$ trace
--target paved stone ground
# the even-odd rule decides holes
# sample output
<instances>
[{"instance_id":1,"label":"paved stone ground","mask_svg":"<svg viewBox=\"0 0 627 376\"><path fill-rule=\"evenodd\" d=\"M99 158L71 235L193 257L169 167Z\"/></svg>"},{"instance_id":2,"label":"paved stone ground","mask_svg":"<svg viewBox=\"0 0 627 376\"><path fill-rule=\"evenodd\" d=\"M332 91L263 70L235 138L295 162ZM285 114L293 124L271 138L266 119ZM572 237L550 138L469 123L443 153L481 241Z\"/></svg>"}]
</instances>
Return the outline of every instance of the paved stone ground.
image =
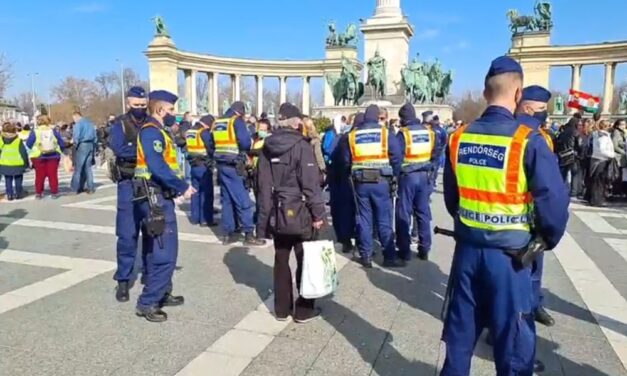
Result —
<instances>
[{"instance_id":1,"label":"paved stone ground","mask_svg":"<svg viewBox=\"0 0 627 376\"><path fill-rule=\"evenodd\" d=\"M178 218L181 235L178 269L175 276L175 292L186 296L186 305L168 310L170 321L155 325L134 316L134 302L141 286L134 286L130 303L120 304L114 300L115 240L114 231L115 189L100 170L96 173L100 186L96 195L67 195L57 200L0 202L0 375L11 375L307 375L436 375L443 361L444 345L439 342L442 325L439 317L454 245L449 238L435 237L431 262L413 261L408 268L394 272L378 268L368 271L339 255L341 285L333 298L319 301L324 318L306 325L276 322L271 315L273 248L251 248L218 246L214 232L189 225L183 204ZM568 234L556 252L547 254L545 273L546 305L558 322L553 328L538 328L538 356L548 366L543 375L627 376L627 210L623 208L599 210L573 204ZM494 375L490 350L481 340L474 355L472 375ZM439 193L433 196L434 223L444 226L451 224ZM62 185L67 187L70 177L62 173Z\"/></svg>"}]
</instances>

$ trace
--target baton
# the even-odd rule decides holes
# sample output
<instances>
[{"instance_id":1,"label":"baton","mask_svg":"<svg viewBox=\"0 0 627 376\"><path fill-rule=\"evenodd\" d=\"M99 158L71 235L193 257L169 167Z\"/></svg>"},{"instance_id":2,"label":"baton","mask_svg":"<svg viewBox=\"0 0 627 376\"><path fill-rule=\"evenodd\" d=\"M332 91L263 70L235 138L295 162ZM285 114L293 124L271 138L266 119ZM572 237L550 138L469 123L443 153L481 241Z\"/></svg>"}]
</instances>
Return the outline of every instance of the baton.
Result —
<instances>
[{"instance_id":1,"label":"baton","mask_svg":"<svg viewBox=\"0 0 627 376\"><path fill-rule=\"evenodd\" d=\"M454 231L447 229L441 228L437 226L435 226L433 232L434 230L434 234L442 235L444 236L453 237L455 236Z\"/></svg>"}]
</instances>

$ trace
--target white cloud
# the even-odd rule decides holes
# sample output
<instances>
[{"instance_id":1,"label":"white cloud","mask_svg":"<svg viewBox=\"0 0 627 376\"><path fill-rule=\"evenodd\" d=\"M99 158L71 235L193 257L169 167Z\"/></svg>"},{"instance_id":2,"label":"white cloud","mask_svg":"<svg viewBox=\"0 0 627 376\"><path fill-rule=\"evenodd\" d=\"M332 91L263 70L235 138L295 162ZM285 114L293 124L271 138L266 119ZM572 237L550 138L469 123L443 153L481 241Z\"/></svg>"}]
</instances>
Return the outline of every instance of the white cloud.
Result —
<instances>
[{"instance_id":1,"label":"white cloud","mask_svg":"<svg viewBox=\"0 0 627 376\"><path fill-rule=\"evenodd\" d=\"M86 3L80 4L72 8L71 11L75 13L99 13L104 11L108 8L105 4L97 2L89 2L91 3Z\"/></svg>"},{"instance_id":2,"label":"white cloud","mask_svg":"<svg viewBox=\"0 0 627 376\"><path fill-rule=\"evenodd\" d=\"M440 30L438 29L433 28L429 28L414 36L416 37L413 38L420 40L428 39L432 39L436 37L440 34Z\"/></svg>"}]
</instances>

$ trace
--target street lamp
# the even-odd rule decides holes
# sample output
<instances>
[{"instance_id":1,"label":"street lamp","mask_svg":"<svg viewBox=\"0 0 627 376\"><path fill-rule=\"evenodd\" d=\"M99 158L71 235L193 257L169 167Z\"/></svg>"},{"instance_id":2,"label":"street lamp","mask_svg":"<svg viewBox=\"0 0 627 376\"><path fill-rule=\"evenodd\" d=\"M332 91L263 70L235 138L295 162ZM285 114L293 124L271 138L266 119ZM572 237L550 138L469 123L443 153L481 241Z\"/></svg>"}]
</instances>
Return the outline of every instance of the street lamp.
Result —
<instances>
[{"instance_id":1,"label":"street lamp","mask_svg":"<svg viewBox=\"0 0 627 376\"><path fill-rule=\"evenodd\" d=\"M121 92L122 110L122 114L126 113L125 106L125 98L124 94L125 90L124 79L124 69L122 61L120 59L116 59L116 60L120 65L120 82Z\"/></svg>"},{"instance_id":2,"label":"street lamp","mask_svg":"<svg viewBox=\"0 0 627 376\"><path fill-rule=\"evenodd\" d=\"M27 76L31 78L31 97L33 117L34 117L36 110L36 101L35 96L34 81L35 77L39 75L40 74L36 72L34 73L28 73Z\"/></svg>"}]
</instances>

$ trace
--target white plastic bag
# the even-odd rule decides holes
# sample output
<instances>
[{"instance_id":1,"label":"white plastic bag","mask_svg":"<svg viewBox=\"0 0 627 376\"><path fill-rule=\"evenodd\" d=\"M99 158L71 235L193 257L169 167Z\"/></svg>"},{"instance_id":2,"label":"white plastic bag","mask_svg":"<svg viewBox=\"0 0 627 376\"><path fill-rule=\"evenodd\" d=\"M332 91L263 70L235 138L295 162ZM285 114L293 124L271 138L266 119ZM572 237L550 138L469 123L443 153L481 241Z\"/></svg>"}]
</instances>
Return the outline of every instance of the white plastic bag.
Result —
<instances>
[{"instance_id":1,"label":"white plastic bag","mask_svg":"<svg viewBox=\"0 0 627 376\"><path fill-rule=\"evenodd\" d=\"M328 240L312 241L302 243L304 255L303 260L302 276L300 290L300 295L304 298L311 299L320 298L331 294L336 290L338 282L336 258L334 246L333 242Z\"/></svg>"}]
</instances>

